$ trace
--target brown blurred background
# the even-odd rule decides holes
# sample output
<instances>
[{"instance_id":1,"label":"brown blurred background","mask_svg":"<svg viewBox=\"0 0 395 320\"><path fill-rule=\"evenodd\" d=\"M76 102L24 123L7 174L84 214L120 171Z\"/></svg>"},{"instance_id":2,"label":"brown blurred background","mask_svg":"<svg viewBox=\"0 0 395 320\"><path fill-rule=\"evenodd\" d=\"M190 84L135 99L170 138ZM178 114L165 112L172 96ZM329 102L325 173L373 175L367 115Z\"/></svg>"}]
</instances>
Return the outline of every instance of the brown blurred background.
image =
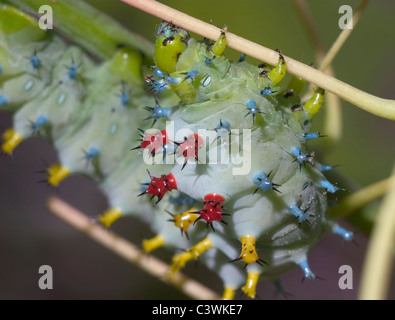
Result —
<instances>
[{"instance_id":1,"label":"brown blurred background","mask_svg":"<svg viewBox=\"0 0 395 320\"><path fill-rule=\"evenodd\" d=\"M19 145L12 157L0 157L0 295L0 299L187 299L183 294L131 265L49 214L44 206L49 195L59 196L94 218L107 208L106 200L93 183L85 178L76 176L68 178L57 191L36 182L44 178L42 173L35 173L56 161L56 152L46 141L31 139ZM314 61L313 50L291 0L268 1L258 0L241 1L229 0L225 2L217 0L161 1L196 17L221 27L226 25L230 31L271 48L280 48L283 53L308 64ZM395 30L393 26L395 2L385 0L373 0L369 5L364 15L333 64L338 78L350 84L377 96L395 99ZM395 123L369 114L343 101L344 129L343 137L336 147L321 151L320 156L326 163L340 164L338 171L357 186L362 187L388 176L395 161ZM368 239L360 233L356 235L357 246L351 243L346 244L339 238L329 234L313 251L310 258L310 265L314 272L325 280L305 281L301 284L302 272L296 269L283 277L285 290L293 295L292 299L355 299ZM91 0L92 4L110 14L127 27L143 35L152 41L159 20L117 1ZM339 34L338 22L340 5L350 4L355 10L361 1L314 0L309 2L317 23L317 29L327 49ZM148 227L126 218L115 223L112 229L137 244L141 243L141 239L152 236ZM219 292L222 290L220 281L200 264L191 263L186 267L187 272ZM40 290L38 286L38 268L45 264L52 266L54 273L54 290ZM342 264L350 265L354 272L354 290L340 290L338 286L338 269ZM274 298L275 288L271 283L260 283L258 291L259 298L270 299ZM0 111L0 129L11 127L11 115ZM161 249L157 255L170 262L171 253ZM395 299L395 278L390 283L390 298ZM323 112L321 112L315 127L320 130ZM228 56L238 59L239 54L228 50ZM373 204L370 209L374 211L377 205Z\"/></svg>"}]
</instances>

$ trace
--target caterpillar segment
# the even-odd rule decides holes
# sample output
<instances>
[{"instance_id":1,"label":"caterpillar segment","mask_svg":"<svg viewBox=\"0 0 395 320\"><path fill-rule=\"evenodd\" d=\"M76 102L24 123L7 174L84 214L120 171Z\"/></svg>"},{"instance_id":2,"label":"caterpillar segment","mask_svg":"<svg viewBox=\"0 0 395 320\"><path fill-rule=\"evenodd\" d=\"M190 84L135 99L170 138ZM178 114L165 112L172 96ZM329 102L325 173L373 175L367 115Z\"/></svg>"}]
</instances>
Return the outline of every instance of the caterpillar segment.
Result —
<instances>
[{"instance_id":1,"label":"caterpillar segment","mask_svg":"<svg viewBox=\"0 0 395 320\"><path fill-rule=\"evenodd\" d=\"M69 127L69 122L75 118L81 105L86 93L82 77L78 79L69 79L67 65L71 62L71 58L84 60L87 71L94 66L86 59L83 58L83 54L79 48L75 47L71 47L66 51L53 69L51 74L52 82L34 98L25 103L14 115L13 120L13 129L23 140L32 136L41 136L49 140L54 142L65 134ZM14 144L13 148L9 148L7 153L11 153L18 144Z\"/></svg>"},{"instance_id":2,"label":"caterpillar segment","mask_svg":"<svg viewBox=\"0 0 395 320\"><path fill-rule=\"evenodd\" d=\"M47 49L52 45L45 32L37 27L37 22L33 18L11 6L4 5L0 5L0 14L2 18L0 25L0 110L15 111L25 102L37 95L44 87L48 82L48 71L52 66L41 66L37 57L36 51L41 51L44 58L48 51L55 54L53 50ZM20 39L26 39L23 43Z\"/></svg>"}]
</instances>

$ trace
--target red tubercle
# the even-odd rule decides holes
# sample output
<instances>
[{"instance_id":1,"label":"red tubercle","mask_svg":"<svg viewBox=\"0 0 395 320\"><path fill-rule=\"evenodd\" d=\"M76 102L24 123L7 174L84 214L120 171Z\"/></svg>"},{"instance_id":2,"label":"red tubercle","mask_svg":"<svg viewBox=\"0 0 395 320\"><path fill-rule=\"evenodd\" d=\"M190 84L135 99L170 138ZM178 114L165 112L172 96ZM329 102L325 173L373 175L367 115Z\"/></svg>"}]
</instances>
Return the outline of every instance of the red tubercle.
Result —
<instances>
[{"instance_id":1,"label":"red tubercle","mask_svg":"<svg viewBox=\"0 0 395 320\"><path fill-rule=\"evenodd\" d=\"M169 173L166 177L165 175L166 182L168 186L171 190L177 190L177 183L175 178L173 174L171 173Z\"/></svg>"},{"instance_id":2,"label":"red tubercle","mask_svg":"<svg viewBox=\"0 0 395 320\"><path fill-rule=\"evenodd\" d=\"M221 195L217 193L211 193L206 195L205 194L204 200L209 202L210 201L220 202L221 204L222 206L222 204L225 200L225 198Z\"/></svg>"},{"instance_id":3,"label":"red tubercle","mask_svg":"<svg viewBox=\"0 0 395 320\"><path fill-rule=\"evenodd\" d=\"M204 206L199 212L200 216L200 220L201 218L209 223L216 221L224 222L222 220L222 213L223 215L222 209L223 209L222 205L225 200L225 199L222 195L215 193L209 193L211 194L207 194L204 198Z\"/></svg>"},{"instance_id":4,"label":"red tubercle","mask_svg":"<svg viewBox=\"0 0 395 320\"><path fill-rule=\"evenodd\" d=\"M140 147L145 149L147 148L151 153L153 155L163 147L167 144L167 134L166 130L162 130L162 131L154 133L150 133L144 132L143 135L143 140L140 146Z\"/></svg>"},{"instance_id":5,"label":"red tubercle","mask_svg":"<svg viewBox=\"0 0 395 320\"><path fill-rule=\"evenodd\" d=\"M182 154L185 158L187 160L190 158L198 159L198 150L204 146L205 142L204 138L200 135L196 133L192 133L194 134L191 134L187 137L185 137L183 142L179 143L175 142L176 145L178 145L177 154Z\"/></svg>"},{"instance_id":6,"label":"red tubercle","mask_svg":"<svg viewBox=\"0 0 395 320\"><path fill-rule=\"evenodd\" d=\"M162 176L158 178L153 176L148 172L150 176L151 180L146 190L141 194L139 195L146 194L150 194L158 197L158 202L163 198L166 193L166 192L177 189L177 183L175 178L173 174L171 173L167 175L162 175Z\"/></svg>"}]
</instances>

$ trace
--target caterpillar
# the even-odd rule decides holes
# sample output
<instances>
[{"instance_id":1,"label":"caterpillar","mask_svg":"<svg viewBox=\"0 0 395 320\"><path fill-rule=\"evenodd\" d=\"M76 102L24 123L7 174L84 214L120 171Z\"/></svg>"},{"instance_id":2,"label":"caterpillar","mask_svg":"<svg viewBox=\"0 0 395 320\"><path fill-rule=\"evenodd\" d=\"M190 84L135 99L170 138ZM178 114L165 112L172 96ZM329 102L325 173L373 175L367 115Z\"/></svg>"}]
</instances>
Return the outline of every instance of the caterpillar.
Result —
<instances>
[{"instance_id":1,"label":"caterpillar","mask_svg":"<svg viewBox=\"0 0 395 320\"><path fill-rule=\"evenodd\" d=\"M286 61L279 50L277 66L252 65L241 58L233 63L223 55L226 44L226 32L219 35L216 42L198 41L190 37L188 33L169 22L158 25L153 65L146 65L139 51L128 46L121 46L112 57L97 65L82 48L67 45L59 36L37 29L35 20L10 6L2 6L2 13L20 21L27 29L3 29L1 45L1 108L14 113L13 128L3 132L2 152L10 155L23 139L38 135L50 140L59 152L59 162L46 169L46 183L55 188L70 174L83 174L94 180L109 201L109 208L99 216L99 222L108 227L122 216L131 216L146 223L158 235L142 242L143 249L149 253L162 246L173 249L186 248L185 252L176 254L172 259L170 273L175 275L188 261L198 259L221 278L224 284L224 299L231 299L239 288L249 297L255 297L258 280L277 281L281 275L299 265L305 278L316 278L307 261L307 255L329 230L350 242L354 235L328 219L328 195L339 192L339 187L325 177L325 168L308 149L309 140L321 138L320 133L311 131L312 119L321 107L324 91L318 88L308 101L300 101L300 78L285 84Z\"/></svg>"}]
</instances>

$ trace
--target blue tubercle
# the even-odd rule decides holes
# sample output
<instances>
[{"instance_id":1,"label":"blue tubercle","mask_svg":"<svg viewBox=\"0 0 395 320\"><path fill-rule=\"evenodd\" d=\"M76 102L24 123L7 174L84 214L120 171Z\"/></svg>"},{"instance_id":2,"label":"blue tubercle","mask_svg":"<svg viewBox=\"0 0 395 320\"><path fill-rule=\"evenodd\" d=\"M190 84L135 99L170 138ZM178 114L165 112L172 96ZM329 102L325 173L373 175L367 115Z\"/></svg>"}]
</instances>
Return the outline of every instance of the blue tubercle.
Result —
<instances>
[{"instance_id":1,"label":"blue tubercle","mask_svg":"<svg viewBox=\"0 0 395 320\"><path fill-rule=\"evenodd\" d=\"M295 155L295 159L300 165L305 163L307 160L307 154L302 153L299 147L294 147L291 149L291 153L294 157Z\"/></svg>"},{"instance_id":2,"label":"blue tubercle","mask_svg":"<svg viewBox=\"0 0 395 320\"><path fill-rule=\"evenodd\" d=\"M30 62L34 70L35 69L39 69L41 66L41 62L38 57L36 53L30 58Z\"/></svg>"},{"instance_id":3,"label":"blue tubercle","mask_svg":"<svg viewBox=\"0 0 395 320\"><path fill-rule=\"evenodd\" d=\"M246 103L247 107L251 110L253 110L257 109L256 102L253 100L248 100Z\"/></svg>"},{"instance_id":4,"label":"blue tubercle","mask_svg":"<svg viewBox=\"0 0 395 320\"><path fill-rule=\"evenodd\" d=\"M78 70L79 66L77 66L73 61L72 63L68 68L67 74L69 79L73 81L77 79L78 74Z\"/></svg>"},{"instance_id":5,"label":"blue tubercle","mask_svg":"<svg viewBox=\"0 0 395 320\"><path fill-rule=\"evenodd\" d=\"M194 80L198 74L199 73L197 69L193 68L195 69L193 69L190 71L185 73L185 75L186 75L184 80L191 79L191 81L195 81Z\"/></svg>"},{"instance_id":6,"label":"blue tubercle","mask_svg":"<svg viewBox=\"0 0 395 320\"><path fill-rule=\"evenodd\" d=\"M229 122L225 120L220 119L220 122L219 122L214 130L216 131L217 135L217 139L226 139L231 133L231 127Z\"/></svg>"},{"instance_id":7,"label":"blue tubercle","mask_svg":"<svg viewBox=\"0 0 395 320\"><path fill-rule=\"evenodd\" d=\"M259 189L265 192L266 192L271 189L273 189L273 184L269 177L264 171L260 171L254 176L253 181L258 187L257 191Z\"/></svg>"},{"instance_id":8,"label":"blue tubercle","mask_svg":"<svg viewBox=\"0 0 395 320\"><path fill-rule=\"evenodd\" d=\"M44 116L39 116L35 122L32 122L31 127L33 131L38 131L40 128L48 123L48 119Z\"/></svg>"},{"instance_id":9,"label":"blue tubercle","mask_svg":"<svg viewBox=\"0 0 395 320\"><path fill-rule=\"evenodd\" d=\"M155 67L153 67L153 71L154 71L153 75L154 77L158 77L163 78L165 75L159 68Z\"/></svg>"},{"instance_id":10,"label":"blue tubercle","mask_svg":"<svg viewBox=\"0 0 395 320\"><path fill-rule=\"evenodd\" d=\"M335 193L341 188L339 188L335 186L327 180L322 180L321 183L321 187L326 189L328 193L329 192L331 193Z\"/></svg>"},{"instance_id":11,"label":"blue tubercle","mask_svg":"<svg viewBox=\"0 0 395 320\"><path fill-rule=\"evenodd\" d=\"M169 86L164 79L156 80L149 78L146 81L151 85L152 89L158 93L169 89Z\"/></svg>"},{"instance_id":12,"label":"blue tubercle","mask_svg":"<svg viewBox=\"0 0 395 320\"><path fill-rule=\"evenodd\" d=\"M122 106L128 106L130 101L130 92L123 90L122 90L120 98L120 102Z\"/></svg>"},{"instance_id":13,"label":"blue tubercle","mask_svg":"<svg viewBox=\"0 0 395 320\"><path fill-rule=\"evenodd\" d=\"M303 136L304 140L306 141L314 139L320 138L321 136L319 132L314 132L312 133L304 133Z\"/></svg>"},{"instance_id":14,"label":"blue tubercle","mask_svg":"<svg viewBox=\"0 0 395 320\"><path fill-rule=\"evenodd\" d=\"M333 233L339 235L346 241L352 241L354 236L353 232L347 231L347 230L343 228L338 225L336 225L333 230Z\"/></svg>"},{"instance_id":15,"label":"blue tubercle","mask_svg":"<svg viewBox=\"0 0 395 320\"><path fill-rule=\"evenodd\" d=\"M170 84L174 85L178 85L181 81L181 79L179 78L174 78L170 76L166 76L165 81L165 83L170 85Z\"/></svg>"},{"instance_id":16,"label":"blue tubercle","mask_svg":"<svg viewBox=\"0 0 395 320\"><path fill-rule=\"evenodd\" d=\"M278 91L273 91L270 87L266 87L260 91L260 94L264 97L275 93Z\"/></svg>"},{"instance_id":17,"label":"blue tubercle","mask_svg":"<svg viewBox=\"0 0 395 320\"><path fill-rule=\"evenodd\" d=\"M320 165L320 169L322 172L329 171L333 170L333 166L329 165Z\"/></svg>"},{"instance_id":18,"label":"blue tubercle","mask_svg":"<svg viewBox=\"0 0 395 320\"><path fill-rule=\"evenodd\" d=\"M206 65L210 65L212 63L212 59L211 59L207 57L205 59L205 63Z\"/></svg>"},{"instance_id":19,"label":"blue tubercle","mask_svg":"<svg viewBox=\"0 0 395 320\"><path fill-rule=\"evenodd\" d=\"M173 30L172 32L171 28L167 28L164 33L165 37L168 38L173 36Z\"/></svg>"},{"instance_id":20,"label":"blue tubercle","mask_svg":"<svg viewBox=\"0 0 395 320\"><path fill-rule=\"evenodd\" d=\"M3 69L2 65L0 63L0 75L2 73Z\"/></svg>"},{"instance_id":21,"label":"blue tubercle","mask_svg":"<svg viewBox=\"0 0 395 320\"><path fill-rule=\"evenodd\" d=\"M165 30L166 26L167 28L167 23L165 22L161 22L163 23L160 23L157 29L157 33L158 35L162 34Z\"/></svg>"},{"instance_id":22,"label":"blue tubercle","mask_svg":"<svg viewBox=\"0 0 395 320\"><path fill-rule=\"evenodd\" d=\"M307 207L307 209L303 211L295 205L292 205L289 209L290 213L296 217L298 218L298 222L300 223L308 219L311 216L307 213L308 209Z\"/></svg>"},{"instance_id":23,"label":"blue tubercle","mask_svg":"<svg viewBox=\"0 0 395 320\"><path fill-rule=\"evenodd\" d=\"M239 61L237 62L241 62L245 61L246 57L246 56L243 52L240 56Z\"/></svg>"},{"instance_id":24,"label":"blue tubercle","mask_svg":"<svg viewBox=\"0 0 395 320\"><path fill-rule=\"evenodd\" d=\"M171 108L162 108L159 104L157 101L155 108L147 106L146 105L145 109L151 112L151 116L143 120L154 119L154 123L160 118L169 118L171 110Z\"/></svg>"},{"instance_id":25,"label":"blue tubercle","mask_svg":"<svg viewBox=\"0 0 395 320\"><path fill-rule=\"evenodd\" d=\"M8 103L8 99L3 95L0 94L0 107L1 107L7 104Z\"/></svg>"},{"instance_id":26,"label":"blue tubercle","mask_svg":"<svg viewBox=\"0 0 395 320\"><path fill-rule=\"evenodd\" d=\"M316 277L314 273L311 270L308 264L307 260L305 260L301 262L300 261L299 265L301 269L302 269L304 273L304 277L310 279L314 279Z\"/></svg>"},{"instance_id":27,"label":"blue tubercle","mask_svg":"<svg viewBox=\"0 0 395 320\"><path fill-rule=\"evenodd\" d=\"M253 116L253 122L255 119L255 115L259 113L264 113L262 112L261 112L257 106L255 101L253 100L248 100L246 103L246 105L249 111L248 112L245 116L245 117L250 114Z\"/></svg>"},{"instance_id":28,"label":"blue tubercle","mask_svg":"<svg viewBox=\"0 0 395 320\"><path fill-rule=\"evenodd\" d=\"M100 150L95 147L91 147L88 152L85 153L85 158L87 162L90 162L94 159L98 157L100 153L99 151Z\"/></svg>"}]
</instances>

